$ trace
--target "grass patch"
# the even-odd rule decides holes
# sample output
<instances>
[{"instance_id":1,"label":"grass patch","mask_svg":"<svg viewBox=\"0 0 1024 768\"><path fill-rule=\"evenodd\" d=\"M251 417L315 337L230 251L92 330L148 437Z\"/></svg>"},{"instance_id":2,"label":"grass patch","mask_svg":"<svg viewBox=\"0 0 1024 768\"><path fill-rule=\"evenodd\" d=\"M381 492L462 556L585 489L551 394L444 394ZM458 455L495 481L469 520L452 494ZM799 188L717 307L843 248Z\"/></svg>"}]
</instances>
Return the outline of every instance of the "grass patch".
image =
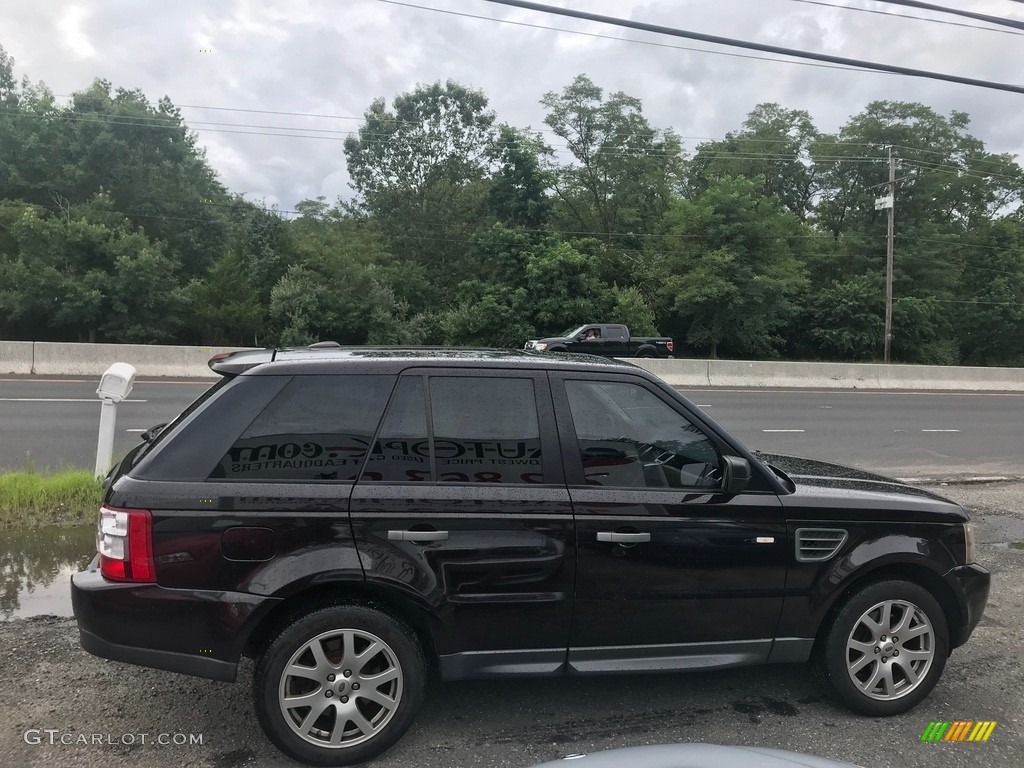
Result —
<instances>
[{"instance_id":1,"label":"grass patch","mask_svg":"<svg viewBox=\"0 0 1024 768\"><path fill-rule=\"evenodd\" d=\"M94 523L102 498L102 484L90 471L70 470L51 473L41 473L29 468L23 471L0 473L0 529L22 527Z\"/></svg>"}]
</instances>

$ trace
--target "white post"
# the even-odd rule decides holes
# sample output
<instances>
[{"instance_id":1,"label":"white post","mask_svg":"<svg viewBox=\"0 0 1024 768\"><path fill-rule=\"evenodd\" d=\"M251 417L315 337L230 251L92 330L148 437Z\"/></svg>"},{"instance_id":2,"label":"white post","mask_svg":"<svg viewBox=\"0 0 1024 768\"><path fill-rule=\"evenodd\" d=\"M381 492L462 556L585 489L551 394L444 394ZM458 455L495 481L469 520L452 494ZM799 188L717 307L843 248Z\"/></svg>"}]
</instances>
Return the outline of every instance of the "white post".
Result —
<instances>
[{"instance_id":1,"label":"white post","mask_svg":"<svg viewBox=\"0 0 1024 768\"><path fill-rule=\"evenodd\" d=\"M96 479L103 479L109 471L112 459L116 416L116 404L114 400L102 399L95 471Z\"/></svg>"},{"instance_id":2,"label":"white post","mask_svg":"<svg viewBox=\"0 0 1024 768\"><path fill-rule=\"evenodd\" d=\"M110 366L102 375L96 395L102 400L95 472L95 476L99 479L105 478L110 469L112 460L117 404L128 397L133 387L136 370L131 364L119 362Z\"/></svg>"}]
</instances>

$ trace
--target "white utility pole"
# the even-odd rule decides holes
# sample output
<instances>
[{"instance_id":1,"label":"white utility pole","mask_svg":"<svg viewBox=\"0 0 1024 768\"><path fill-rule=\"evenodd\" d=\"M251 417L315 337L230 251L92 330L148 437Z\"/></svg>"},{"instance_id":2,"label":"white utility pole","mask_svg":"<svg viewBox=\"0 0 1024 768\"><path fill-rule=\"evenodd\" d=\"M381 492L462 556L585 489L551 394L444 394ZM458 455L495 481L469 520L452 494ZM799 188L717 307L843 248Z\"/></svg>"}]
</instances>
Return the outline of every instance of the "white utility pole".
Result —
<instances>
[{"instance_id":1,"label":"white utility pole","mask_svg":"<svg viewBox=\"0 0 1024 768\"><path fill-rule=\"evenodd\" d=\"M892 151L892 146L888 146L889 179L886 196L875 200L875 210L888 209L886 275L886 299L884 329L884 362L889 364L891 354L892 328L894 247L894 209L895 187L895 161Z\"/></svg>"}]
</instances>

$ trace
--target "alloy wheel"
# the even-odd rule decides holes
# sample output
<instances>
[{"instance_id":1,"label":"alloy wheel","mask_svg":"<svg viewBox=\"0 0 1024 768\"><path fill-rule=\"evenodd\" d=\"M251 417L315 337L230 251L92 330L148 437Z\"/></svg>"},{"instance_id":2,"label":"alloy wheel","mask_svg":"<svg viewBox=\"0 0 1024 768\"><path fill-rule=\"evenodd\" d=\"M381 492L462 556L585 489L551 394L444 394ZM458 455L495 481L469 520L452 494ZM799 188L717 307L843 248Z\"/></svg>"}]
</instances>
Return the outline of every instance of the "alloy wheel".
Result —
<instances>
[{"instance_id":1,"label":"alloy wheel","mask_svg":"<svg viewBox=\"0 0 1024 768\"><path fill-rule=\"evenodd\" d=\"M337 749L355 746L370 739L387 727L402 700L404 676L395 651L381 638L367 631L352 629L340 629L322 633L306 642L291 656L280 677L278 702L286 723L302 739L319 747Z\"/></svg>"},{"instance_id":2,"label":"alloy wheel","mask_svg":"<svg viewBox=\"0 0 1024 768\"><path fill-rule=\"evenodd\" d=\"M929 618L921 608L905 600L887 600L876 604L864 612L855 623L846 644L846 668L854 686L864 695L876 700L885 701L901 698L915 690L927 677L935 656L935 633Z\"/></svg>"}]
</instances>

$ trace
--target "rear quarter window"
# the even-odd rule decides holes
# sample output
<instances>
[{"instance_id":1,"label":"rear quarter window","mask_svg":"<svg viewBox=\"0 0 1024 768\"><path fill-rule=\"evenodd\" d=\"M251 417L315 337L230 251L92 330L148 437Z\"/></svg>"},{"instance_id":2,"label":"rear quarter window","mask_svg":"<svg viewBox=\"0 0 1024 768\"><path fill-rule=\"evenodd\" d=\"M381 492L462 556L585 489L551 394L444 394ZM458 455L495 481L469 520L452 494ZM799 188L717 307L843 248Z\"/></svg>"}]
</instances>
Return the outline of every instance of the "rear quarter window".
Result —
<instances>
[{"instance_id":1,"label":"rear quarter window","mask_svg":"<svg viewBox=\"0 0 1024 768\"><path fill-rule=\"evenodd\" d=\"M270 481L356 481L396 380L394 375L316 375L295 377L269 402L223 453L210 474L211 479Z\"/></svg>"}]
</instances>

